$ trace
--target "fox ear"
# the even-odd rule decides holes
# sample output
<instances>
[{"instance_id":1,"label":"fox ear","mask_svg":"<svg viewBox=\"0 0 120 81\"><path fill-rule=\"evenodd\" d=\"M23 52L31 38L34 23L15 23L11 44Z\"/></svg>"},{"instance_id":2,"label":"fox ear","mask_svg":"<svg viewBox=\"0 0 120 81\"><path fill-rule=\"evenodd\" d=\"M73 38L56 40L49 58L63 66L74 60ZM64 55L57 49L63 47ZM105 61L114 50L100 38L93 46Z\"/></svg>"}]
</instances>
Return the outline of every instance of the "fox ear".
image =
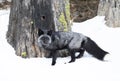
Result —
<instances>
[{"instance_id":1,"label":"fox ear","mask_svg":"<svg viewBox=\"0 0 120 81\"><path fill-rule=\"evenodd\" d=\"M38 33L39 37L41 35L45 33L40 29L39 28Z\"/></svg>"},{"instance_id":2,"label":"fox ear","mask_svg":"<svg viewBox=\"0 0 120 81\"><path fill-rule=\"evenodd\" d=\"M53 32L53 30L50 30L47 32L48 33L46 34L51 36Z\"/></svg>"}]
</instances>

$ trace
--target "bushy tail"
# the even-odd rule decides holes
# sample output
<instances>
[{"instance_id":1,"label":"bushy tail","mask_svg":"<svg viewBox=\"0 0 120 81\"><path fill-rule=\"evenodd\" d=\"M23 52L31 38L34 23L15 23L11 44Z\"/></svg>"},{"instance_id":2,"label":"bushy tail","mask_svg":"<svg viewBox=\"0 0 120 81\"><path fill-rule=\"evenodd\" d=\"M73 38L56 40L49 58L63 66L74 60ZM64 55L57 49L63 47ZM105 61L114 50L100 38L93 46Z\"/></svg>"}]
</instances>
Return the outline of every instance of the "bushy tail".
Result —
<instances>
[{"instance_id":1,"label":"bushy tail","mask_svg":"<svg viewBox=\"0 0 120 81\"><path fill-rule=\"evenodd\" d=\"M83 47L86 51L95 57L100 60L104 60L104 56L109 53L107 52L102 49L92 40L88 37L86 42L85 43Z\"/></svg>"}]
</instances>

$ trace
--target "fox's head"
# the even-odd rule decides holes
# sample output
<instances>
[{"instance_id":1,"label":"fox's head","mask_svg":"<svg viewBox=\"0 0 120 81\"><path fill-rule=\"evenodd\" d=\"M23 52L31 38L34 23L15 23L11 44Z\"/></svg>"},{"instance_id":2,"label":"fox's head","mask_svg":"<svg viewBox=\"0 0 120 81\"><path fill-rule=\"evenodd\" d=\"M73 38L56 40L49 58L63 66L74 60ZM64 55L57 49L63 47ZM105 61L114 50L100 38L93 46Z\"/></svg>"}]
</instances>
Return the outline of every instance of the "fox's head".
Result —
<instances>
[{"instance_id":1,"label":"fox's head","mask_svg":"<svg viewBox=\"0 0 120 81\"><path fill-rule=\"evenodd\" d=\"M40 47L47 46L52 42L51 39L52 38L48 35L45 34L41 35L38 39L38 43Z\"/></svg>"}]
</instances>

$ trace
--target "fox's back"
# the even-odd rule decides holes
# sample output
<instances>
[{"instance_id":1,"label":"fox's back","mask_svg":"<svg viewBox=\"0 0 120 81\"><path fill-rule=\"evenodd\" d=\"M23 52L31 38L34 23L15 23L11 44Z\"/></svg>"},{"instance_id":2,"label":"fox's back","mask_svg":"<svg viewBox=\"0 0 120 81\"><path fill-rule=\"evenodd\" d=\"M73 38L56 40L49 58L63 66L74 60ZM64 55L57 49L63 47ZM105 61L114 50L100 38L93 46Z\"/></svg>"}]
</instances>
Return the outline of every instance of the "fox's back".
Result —
<instances>
[{"instance_id":1,"label":"fox's back","mask_svg":"<svg viewBox=\"0 0 120 81\"><path fill-rule=\"evenodd\" d=\"M79 33L71 32L58 32L58 37L59 35L60 40L70 40L74 37L79 37L81 35Z\"/></svg>"}]
</instances>

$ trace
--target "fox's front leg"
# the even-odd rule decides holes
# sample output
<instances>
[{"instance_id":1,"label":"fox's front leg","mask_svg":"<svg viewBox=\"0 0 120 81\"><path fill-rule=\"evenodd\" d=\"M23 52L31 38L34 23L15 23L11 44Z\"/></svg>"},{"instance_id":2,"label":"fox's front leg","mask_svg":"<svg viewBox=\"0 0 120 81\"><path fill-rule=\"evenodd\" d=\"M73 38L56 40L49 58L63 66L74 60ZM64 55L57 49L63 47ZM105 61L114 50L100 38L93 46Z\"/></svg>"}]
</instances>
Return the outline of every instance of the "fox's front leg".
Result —
<instances>
[{"instance_id":1,"label":"fox's front leg","mask_svg":"<svg viewBox=\"0 0 120 81\"><path fill-rule=\"evenodd\" d=\"M52 64L50 65L55 65L56 63L57 56L56 51L52 51L51 53L52 57Z\"/></svg>"},{"instance_id":2,"label":"fox's front leg","mask_svg":"<svg viewBox=\"0 0 120 81\"><path fill-rule=\"evenodd\" d=\"M76 58L75 59L75 54L74 50L70 50L71 61L70 59L69 63L74 62Z\"/></svg>"}]
</instances>

